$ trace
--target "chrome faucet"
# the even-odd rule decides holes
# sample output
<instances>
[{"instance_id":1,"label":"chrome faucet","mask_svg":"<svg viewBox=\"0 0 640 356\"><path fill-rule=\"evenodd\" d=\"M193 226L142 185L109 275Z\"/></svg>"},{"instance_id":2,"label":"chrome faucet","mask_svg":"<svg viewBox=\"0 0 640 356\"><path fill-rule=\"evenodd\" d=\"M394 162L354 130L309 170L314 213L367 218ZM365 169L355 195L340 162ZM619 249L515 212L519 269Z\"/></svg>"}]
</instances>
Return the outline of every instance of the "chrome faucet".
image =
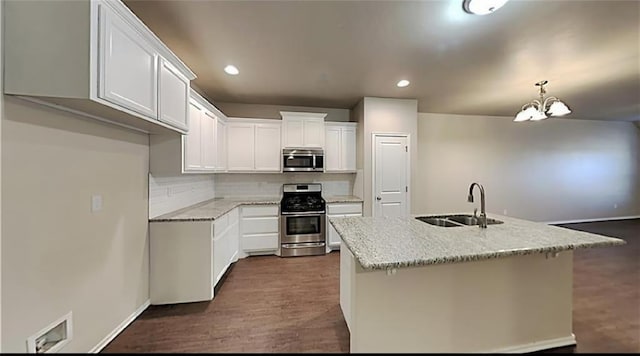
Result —
<instances>
[{"instance_id":1,"label":"chrome faucet","mask_svg":"<svg viewBox=\"0 0 640 356\"><path fill-rule=\"evenodd\" d=\"M470 185L468 198L468 202L473 203L474 201L473 194L473 190L474 186L478 186L480 190L481 196L481 212L478 218L479 226L481 228L487 228L487 221L485 207L485 192L483 186L475 182ZM476 215L477 207L474 211L474 216Z\"/></svg>"}]
</instances>

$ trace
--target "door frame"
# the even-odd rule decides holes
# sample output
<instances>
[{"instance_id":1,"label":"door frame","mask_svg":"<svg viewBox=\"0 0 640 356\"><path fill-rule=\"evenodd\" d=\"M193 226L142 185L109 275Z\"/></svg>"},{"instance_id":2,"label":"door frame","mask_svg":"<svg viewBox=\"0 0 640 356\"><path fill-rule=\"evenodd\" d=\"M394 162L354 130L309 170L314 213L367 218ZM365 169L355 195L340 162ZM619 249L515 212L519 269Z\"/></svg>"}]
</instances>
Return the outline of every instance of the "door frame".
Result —
<instances>
[{"instance_id":1,"label":"door frame","mask_svg":"<svg viewBox=\"0 0 640 356\"><path fill-rule=\"evenodd\" d=\"M411 135L408 133L396 133L372 132L371 150L372 153L371 158L371 180L372 184L371 189L371 209L372 217L376 217L376 209L377 209L375 197L376 197L376 137L403 137L407 139L407 163L406 168L407 186L408 188L406 193L406 216L410 216L411 206L410 193L412 188L411 187Z\"/></svg>"}]
</instances>

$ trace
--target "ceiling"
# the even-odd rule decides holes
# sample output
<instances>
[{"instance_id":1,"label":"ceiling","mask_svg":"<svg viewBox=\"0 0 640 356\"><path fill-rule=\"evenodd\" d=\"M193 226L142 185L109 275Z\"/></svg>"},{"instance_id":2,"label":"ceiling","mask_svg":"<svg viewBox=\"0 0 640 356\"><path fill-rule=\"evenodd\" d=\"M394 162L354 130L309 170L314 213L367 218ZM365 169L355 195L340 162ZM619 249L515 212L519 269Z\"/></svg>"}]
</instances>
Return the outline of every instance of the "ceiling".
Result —
<instances>
[{"instance_id":1,"label":"ceiling","mask_svg":"<svg viewBox=\"0 0 640 356\"><path fill-rule=\"evenodd\" d=\"M125 0L126 5L199 76L194 82L212 101L342 108L350 109L364 96L418 99L419 112L483 115L514 116L527 101L538 97L537 81L548 79L547 95L558 97L570 106L574 112L566 118L640 121L640 1L595 1L591 0L535 1L512 0L492 14L484 16L469 15L462 10L462 0L415 1L156 1ZM229 63L239 68L240 75L229 76L222 70ZM399 79L408 79L412 84L405 88L395 87Z\"/></svg>"}]
</instances>

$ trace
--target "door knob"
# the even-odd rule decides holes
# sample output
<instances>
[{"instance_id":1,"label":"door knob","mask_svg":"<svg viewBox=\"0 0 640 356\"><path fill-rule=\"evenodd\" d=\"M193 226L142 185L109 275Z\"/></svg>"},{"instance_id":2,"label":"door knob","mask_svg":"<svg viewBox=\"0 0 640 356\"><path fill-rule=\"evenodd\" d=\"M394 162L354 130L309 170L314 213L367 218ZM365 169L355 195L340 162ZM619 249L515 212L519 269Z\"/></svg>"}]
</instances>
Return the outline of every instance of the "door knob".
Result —
<instances>
[{"instance_id":1,"label":"door knob","mask_svg":"<svg viewBox=\"0 0 640 356\"><path fill-rule=\"evenodd\" d=\"M379 196L377 196L376 199L377 200L379 201L383 199Z\"/></svg>"}]
</instances>

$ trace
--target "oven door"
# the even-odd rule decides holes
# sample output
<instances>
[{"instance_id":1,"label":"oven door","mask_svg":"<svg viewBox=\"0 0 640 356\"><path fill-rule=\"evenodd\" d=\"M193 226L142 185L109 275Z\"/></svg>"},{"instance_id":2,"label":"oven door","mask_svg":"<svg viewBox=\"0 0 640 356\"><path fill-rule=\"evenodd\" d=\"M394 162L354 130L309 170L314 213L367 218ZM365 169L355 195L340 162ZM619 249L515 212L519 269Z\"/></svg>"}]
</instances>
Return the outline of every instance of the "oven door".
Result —
<instances>
[{"instance_id":1,"label":"oven door","mask_svg":"<svg viewBox=\"0 0 640 356\"><path fill-rule=\"evenodd\" d=\"M281 215L280 220L281 225L280 228L281 244L291 243L316 242L325 242L325 214L297 214L295 215Z\"/></svg>"}]
</instances>

